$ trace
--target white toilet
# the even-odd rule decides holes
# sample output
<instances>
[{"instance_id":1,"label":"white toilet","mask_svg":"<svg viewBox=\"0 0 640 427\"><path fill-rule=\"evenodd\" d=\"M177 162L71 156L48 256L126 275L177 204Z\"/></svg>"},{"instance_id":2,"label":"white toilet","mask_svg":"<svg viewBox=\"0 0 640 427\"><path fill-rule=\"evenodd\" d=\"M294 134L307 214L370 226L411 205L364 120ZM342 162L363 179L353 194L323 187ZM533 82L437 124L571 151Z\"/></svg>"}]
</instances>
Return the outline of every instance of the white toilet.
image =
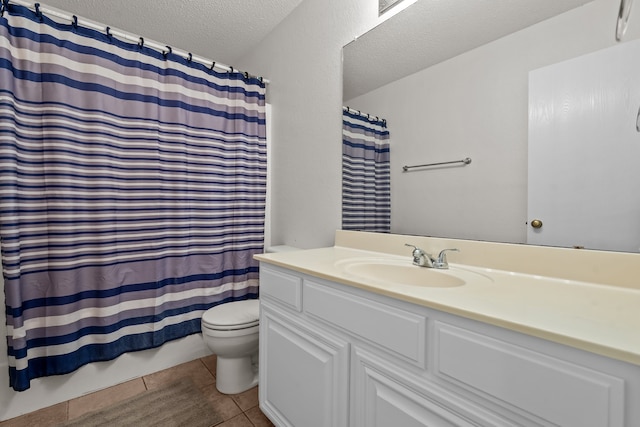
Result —
<instances>
[{"instance_id":1,"label":"white toilet","mask_svg":"<svg viewBox=\"0 0 640 427\"><path fill-rule=\"evenodd\" d=\"M247 390L258 384L258 354L259 332L259 300L253 299L221 304L211 308L204 313L201 320L202 334L204 340L207 345L217 356L216 379L216 387L223 394L236 394ZM270 247L265 253L294 251L300 249L290 246L283 245Z\"/></svg>"},{"instance_id":2,"label":"white toilet","mask_svg":"<svg viewBox=\"0 0 640 427\"><path fill-rule=\"evenodd\" d=\"M258 368L257 363L259 328L259 299L246 300L226 303L211 308L203 314L201 322L203 339L209 348L217 355L216 386L221 393L228 394L242 393L258 384Z\"/></svg>"}]
</instances>

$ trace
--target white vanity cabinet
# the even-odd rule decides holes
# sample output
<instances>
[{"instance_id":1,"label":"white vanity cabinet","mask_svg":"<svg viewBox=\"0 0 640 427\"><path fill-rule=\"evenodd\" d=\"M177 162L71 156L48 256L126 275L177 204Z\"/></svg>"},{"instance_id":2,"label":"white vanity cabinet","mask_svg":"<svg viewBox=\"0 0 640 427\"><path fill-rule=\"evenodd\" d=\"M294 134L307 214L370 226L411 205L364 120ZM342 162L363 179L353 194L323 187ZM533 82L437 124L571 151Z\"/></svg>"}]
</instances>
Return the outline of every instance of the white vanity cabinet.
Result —
<instances>
[{"instance_id":1,"label":"white vanity cabinet","mask_svg":"<svg viewBox=\"0 0 640 427\"><path fill-rule=\"evenodd\" d=\"M261 263L260 400L262 410L277 426L355 426L359 427L470 426L640 427L640 367L505 329L268 264Z\"/></svg>"},{"instance_id":2,"label":"white vanity cabinet","mask_svg":"<svg viewBox=\"0 0 640 427\"><path fill-rule=\"evenodd\" d=\"M263 267L260 277L264 284L260 310L260 386L259 390L261 407L278 426L304 426L315 427L334 426L339 427L348 426L349 343L344 339L318 327L300 316L302 278Z\"/></svg>"}]
</instances>

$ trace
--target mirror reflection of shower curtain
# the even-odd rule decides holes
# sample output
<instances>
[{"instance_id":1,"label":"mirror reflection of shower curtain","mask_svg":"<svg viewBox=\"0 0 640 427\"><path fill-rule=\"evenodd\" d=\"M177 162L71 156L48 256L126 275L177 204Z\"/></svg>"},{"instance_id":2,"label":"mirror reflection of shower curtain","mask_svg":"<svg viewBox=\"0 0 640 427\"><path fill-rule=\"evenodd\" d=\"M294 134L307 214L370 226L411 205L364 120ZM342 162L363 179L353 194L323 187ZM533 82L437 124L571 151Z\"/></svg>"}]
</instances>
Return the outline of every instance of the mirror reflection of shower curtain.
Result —
<instances>
[{"instance_id":1,"label":"mirror reflection of shower curtain","mask_svg":"<svg viewBox=\"0 0 640 427\"><path fill-rule=\"evenodd\" d=\"M346 230L377 232L390 232L390 158L389 133L385 120L343 107L343 163L342 228Z\"/></svg>"}]
</instances>

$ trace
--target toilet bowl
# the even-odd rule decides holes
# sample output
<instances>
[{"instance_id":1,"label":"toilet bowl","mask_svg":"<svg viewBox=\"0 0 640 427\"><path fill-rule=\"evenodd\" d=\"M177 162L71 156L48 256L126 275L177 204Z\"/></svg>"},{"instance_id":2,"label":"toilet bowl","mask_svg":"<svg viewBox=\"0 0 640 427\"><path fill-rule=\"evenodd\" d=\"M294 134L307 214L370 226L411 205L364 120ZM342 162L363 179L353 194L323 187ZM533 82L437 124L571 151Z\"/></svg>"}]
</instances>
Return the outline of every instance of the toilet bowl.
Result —
<instances>
[{"instance_id":1,"label":"toilet bowl","mask_svg":"<svg viewBox=\"0 0 640 427\"><path fill-rule=\"evenodd\" d=\"M257 364L259 328L259 299L248 300L225 303L211 308L203 314L201 321L203 339L207 345L217 357L216 378L216 387L221 393L228 394L242 393L258 384L258 368Z\"/></svg>"}]
</instances>

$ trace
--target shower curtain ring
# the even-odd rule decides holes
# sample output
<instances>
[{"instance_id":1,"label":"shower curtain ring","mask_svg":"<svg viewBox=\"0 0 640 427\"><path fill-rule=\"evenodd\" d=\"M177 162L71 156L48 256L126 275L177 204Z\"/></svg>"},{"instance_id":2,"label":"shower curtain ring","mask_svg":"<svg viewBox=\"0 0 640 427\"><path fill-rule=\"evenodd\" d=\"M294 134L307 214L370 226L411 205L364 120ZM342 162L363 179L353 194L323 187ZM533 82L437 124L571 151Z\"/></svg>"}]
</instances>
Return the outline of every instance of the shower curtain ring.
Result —
<instances>
[{"instance_id":1,"label":"shower curtain ring","mask_svg":"<svg viewBox=\"0 0 640 427\"><path fill-rule=\"evenodd\" d=\"M106 29L106 35L110 38L112 37L111 30L109 26L107 26Z\"/></svg>"},{"instance_id":2,"label":"shower curtain ring","mask_svg":"<svg viewBox=\"0 0 640 427\"><path fill-rule=\"evenodd\" d=\"M40 3L36 3L34 4L35 10L35 14L38 19L39 17L39 21L42 22L43 22L43 16L41 11L40 10Z\"/></svg>"},{"instance_id":3,"label":"shower curtain ring","mask_svg":"<svg viewBox=\"0 0 640 427\"><path fill-rule=\"evenodd\" d=\"M166 45L166 49L167 47L168 51L163 51L162 53L165 59L167 59L168 54L171 54L172 52L172 48L170 46Z\"/></svg>"},{"instance_id":4,"label":"shower curtain ring","mask_svg":"<svg viewBox=\"0 0 640 427\"><path fill-rule=\"evenodd\" d=\"M77 29L78 27L78 19L76 15L73 15L72 18L72 25L74 29Z\"/></svg>"},{"instance_id":5,"label":"shower curtain ring","mask_svg":"<svg viewBox=\"0 0 640 427\"><path fill-rule=\"evenodd\" d=\"M138 47L141 48L142 48L144 44L144 38L142 37L139 38Z\"/></svg>"},{"instance_id":6,"label":"shower curtain ring","mask_svg":"<svg viewBox=\"0 0 640 427\"><path fill-rule=\"evenodd\" d=\"M188 55L187 62L190 62L188 63L192 62L192 57L193 57L192 53L189 52Z\"/></svg>"},{"instance_id":7,"label":"shower curtain ring","mask_svg":"<svg viewBox=\"0 0 640 427\"><path fill-rule=\"evenodd\" d=\"M216 63L217 62L213 61L211 66L210 69L211 70L213 71L214 67L215 67Z\"/></svg>"}]
</instances>

